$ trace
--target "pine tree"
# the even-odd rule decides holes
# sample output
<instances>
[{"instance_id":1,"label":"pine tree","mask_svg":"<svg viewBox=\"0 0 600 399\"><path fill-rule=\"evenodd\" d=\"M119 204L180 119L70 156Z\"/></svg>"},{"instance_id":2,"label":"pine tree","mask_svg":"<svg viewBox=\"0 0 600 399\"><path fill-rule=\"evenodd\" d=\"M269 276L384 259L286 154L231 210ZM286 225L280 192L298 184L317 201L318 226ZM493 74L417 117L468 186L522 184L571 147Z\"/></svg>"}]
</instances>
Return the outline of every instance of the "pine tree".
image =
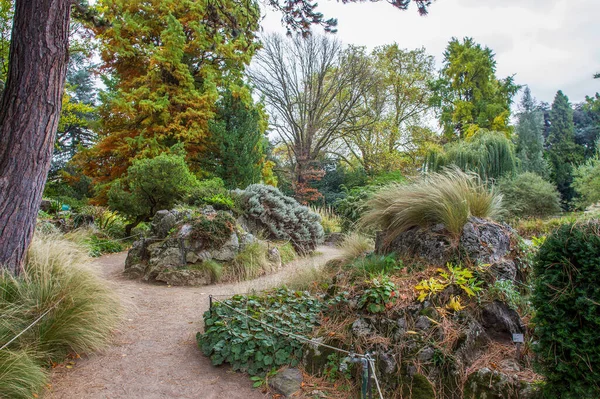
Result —
<instances>
[{"instance_id":1,"label":"pine tree","mask_svg":"<svg viewBox=\"0 0 600 399\"><path fill-rule=\"evenodd\" d=\"M516 128L516 154L520 162L520 167L523 172L532 172L547 178L549 174L548 165L543 156L544 143L543 132L544 121L543 116L538 107L534 98L532 97L530 89L526 86L520 106L520 111L518 115L518 122Z\"/></svg>"},{"instance_id":2,"label":"pine tree","mask_svg":"<svg viewBox=\"0 0 600 399\"><path fill-rule=\"evenodd\" d=\"M573 120L573 112L568 97L559 90L556 95L553 103L550 115L550 126L548 140L548 145L549 149L547 155L551 168L551 179L555 184L560 192L564 208L567 209L571 206L571 202L575 195L575 192L572 186L574 167L583 160L583 148L575 143L575 128Z\"/></svg>"},{"instance_id":3,"label":"pine tree","mask_svg":"<svg viewBox=\"0 0 600 399\"><path fill-rule=\"evenodd\" d=\"M223 180L228 188L244 188L249 185L260 182L264 163L266 157L265 152L266 138L265 134L266 126L266 117L260 106L251 103L251 99L245 102L237 95L228 90L217 104L216 116L209 124L211 143L205 162L206 171L212 172Z\"/></svg>"}]
</instances>

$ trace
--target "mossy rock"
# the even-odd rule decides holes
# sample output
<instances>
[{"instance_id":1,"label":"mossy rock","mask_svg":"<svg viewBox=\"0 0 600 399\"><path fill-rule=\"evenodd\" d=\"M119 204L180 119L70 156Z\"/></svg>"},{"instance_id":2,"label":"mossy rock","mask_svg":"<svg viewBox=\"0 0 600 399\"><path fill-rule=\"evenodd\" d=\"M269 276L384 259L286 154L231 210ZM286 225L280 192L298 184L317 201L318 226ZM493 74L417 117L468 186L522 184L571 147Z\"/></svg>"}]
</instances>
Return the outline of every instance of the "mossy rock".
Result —
<instances>
[{"instance_id":1,"label":"mossy rock","mask_svg":"<svg viewBox=\"0 0 600 399\"><path fill-rule=\"evenodd\" d=\"M482 368L470 374L467 379L464 389L464 399L518 399L518 388L510 377L502 373L485 368Z\"/></svg>"},{"instance_id":2,"label":"mossy rock","mask_svg":"<svg viewBox=\"0 0 600 399\"><path fill-rule=\"evenodd\" d=\"M407 384L403 384L402 392L403 398L412 399L435 399L436 397L434 388L430 381L422 374L414 374L409 381L411 382Z\"/></svg>"}]
</instances>

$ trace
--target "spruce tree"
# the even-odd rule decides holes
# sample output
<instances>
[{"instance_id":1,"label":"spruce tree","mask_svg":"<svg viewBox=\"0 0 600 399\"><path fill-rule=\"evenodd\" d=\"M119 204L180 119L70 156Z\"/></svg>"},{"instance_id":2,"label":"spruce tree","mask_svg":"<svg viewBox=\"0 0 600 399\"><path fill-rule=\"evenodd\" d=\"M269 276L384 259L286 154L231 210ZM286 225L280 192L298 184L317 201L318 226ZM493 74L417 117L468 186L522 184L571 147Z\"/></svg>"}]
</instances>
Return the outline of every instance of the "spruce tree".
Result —
<instances>
[{"instance_id":1,"label":"spruce tree","mask_svg":"<svg viewBox=\"0 0 600 399\"><path fill-rule=\"evenodd\" d=\"M575 143L575 128L573 120L573 112L568 97L559 90L556 95L553 103L550 115L550 126L548 140L548 151L547 156L551 169L551 179L556 185L561 195L564 209L568 209L575 194L572 184L574 167L583 160L583 150L581 146Z\"/></svg>"},{"instance_id":2,"label":"spruce tree","mask_svg":"<svg viewBox=\"0 0 600 399\"><path fill-rule=\"evenodd\" d=\"M516 154L520 162L520 167L523 172L532 172L544 177L549 177L549 170L547 162L543 157L544 141L543 134L544 120L542 112L539 109L534 98L532 97L530 89L526 86L520 105L520 111L518 115L518 122L516 128Z\"/></svg>"},{"instance_id":3,"label":"spruce tree","mask_svg":"<svg viewBox=\"0 0 600 399\"><path fill-rule=\"evenodd\" d=\"M205 168L208 172L212 172L223 180L228 188L244 188L250 184L259 183L261 179L262 166L265 160L265 138L266 118L258 105L252 104L251 99L245 102L238 96L228 90L217 104L217 115L209 124L209 129L212 142L211 149L207 158Z\"/></svg>"}]
</instances>

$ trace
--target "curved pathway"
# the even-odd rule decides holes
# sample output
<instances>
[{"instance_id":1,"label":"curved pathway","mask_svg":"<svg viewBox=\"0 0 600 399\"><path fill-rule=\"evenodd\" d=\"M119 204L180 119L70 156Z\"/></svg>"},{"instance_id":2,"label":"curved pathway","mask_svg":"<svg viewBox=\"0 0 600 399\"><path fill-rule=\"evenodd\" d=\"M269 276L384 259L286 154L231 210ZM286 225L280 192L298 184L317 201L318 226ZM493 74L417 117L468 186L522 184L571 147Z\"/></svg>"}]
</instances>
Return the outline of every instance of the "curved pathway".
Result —
<instances>
[{"instance_id":1,"label":"curved pathway","mask_svg":"<svg viewBox=\"0 0 600 399\"><path fill-rule=\"evenodd\" d=\"M118 398L135 399L197 398L206 399L264 399L265 395L251 387L251 382L247 376L232 372L226 367L213 367L208 358L202 355L196 345L195 334L203 329L202 315L209 307L208 295L230 295L275 287L285 282L298 270L305 267L319 267L338 255L338 249L324 246L318 248L318 255L296 260L277 273L249 281L201 287L171 287L149 284L123 278L122 273L126 253L103 256L96 263L101 269L103 274L118 293L125 308L125 317L120 330L116 334L113 345L100 354L77 360L71 369L61 366L53 370L52 381L44 397L56 399L114 399Z\"/></svg>"}]
</instances>

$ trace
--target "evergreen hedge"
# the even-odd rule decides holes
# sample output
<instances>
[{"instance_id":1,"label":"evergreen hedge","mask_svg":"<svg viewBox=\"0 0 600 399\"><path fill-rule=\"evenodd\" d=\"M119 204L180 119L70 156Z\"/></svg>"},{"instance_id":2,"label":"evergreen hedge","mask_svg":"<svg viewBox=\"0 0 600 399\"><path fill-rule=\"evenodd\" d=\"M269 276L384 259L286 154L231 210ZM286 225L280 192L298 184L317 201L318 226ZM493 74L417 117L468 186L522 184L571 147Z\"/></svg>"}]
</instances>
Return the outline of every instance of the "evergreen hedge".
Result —
<instances>
[{"instance_id":1,"label":"evergreen hedge","mask_svg":"<svg viewBox=\"0 0 600 399\"><path fill-rule=\"evenodd\" d=\"M546 394L552 398L600 398L600 283L600 221L595 220L583 223L565 224L549 236L539 251L534 268L536 279L536 283L532 299L536 312L533 320L535 328L537 360L538 369L546 378Z\"/></svg>"}]
</instances>

